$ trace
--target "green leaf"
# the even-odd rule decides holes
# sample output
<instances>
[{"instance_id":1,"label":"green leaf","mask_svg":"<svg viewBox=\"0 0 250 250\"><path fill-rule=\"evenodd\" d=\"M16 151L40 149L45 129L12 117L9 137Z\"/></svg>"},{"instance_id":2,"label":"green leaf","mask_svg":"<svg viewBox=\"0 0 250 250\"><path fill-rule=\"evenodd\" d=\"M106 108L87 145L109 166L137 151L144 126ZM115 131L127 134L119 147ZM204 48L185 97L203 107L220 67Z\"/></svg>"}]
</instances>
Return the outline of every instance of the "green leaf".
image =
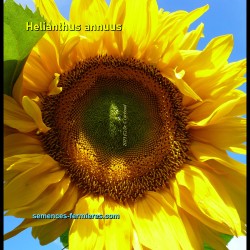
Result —
<instances>
[{"instance_id":1,"label":"green leaf","mask_svg":"<svg viewBox=\"0 0 250 250\"><path fill-rule=\"evenodd\" d=\"M208 245L209 244L204 243L204 250L216 250L212 248Z\"/></svg>"},{"instance_id":2,"label":"green leaf","mask_svg":"<svg viewBox=\"0 0 250 250\"><path fill-rule=\"evenodd\" d=\"M222 234L220 236L224 241L226 246L228 244L233 237L232 235ZM216 250L211 247L206 243L204 243L204 250Z\"/></svg>"},{"instance_id":3,"label":"green leaf","mask_svg":"<svg viewBox=\"0 0 250 250\"><path fill-rule=\"evenodd\" d=\"M224 240L226 244L226 245L230 242L233 237L232 235L222 234L221 233L221 238L224 239Z\"/></svg>"},{"instance_id":4,"label":"green leaf","mask_svg":"<svg viewBox=\"0 0 250 250\"><path fill-rule=\"evenodd\" d=\"M25 59L19 61L17 60L10 60L4 61L4 93L8 95L11 95L13 86L16 80L21 72L24 65L26 61L26 57Z\"/></svg>"},{"instance_id":5,"label":"green leaf","mask_svg":"<svg viewBox=\"0 0 250 250\"><path fill-rule=\"evenodd\" d=\"M68 241L69 233L69 229L68 229L60 236L60 240L63 245L64 249L68 249L68 243L69 245Z\"/></svg>"},{"instance_id":6,"label":"green leaf","mask_svg":"<svg viewBox=\"0 0 250 250\"><path fill-rule=\"evenodd\" d=\"M26 24L31 22L36 23L44 22L44 20L37 11L34 14L27 6L25 9L20 5L16 4L13 0L7 0L4 4L4 93L10 95L12 91L13 86L18 77L21 72L27 58L32 49L42 36L44 35L45 31L26 31Z\"/></svg>"}]
</instances>

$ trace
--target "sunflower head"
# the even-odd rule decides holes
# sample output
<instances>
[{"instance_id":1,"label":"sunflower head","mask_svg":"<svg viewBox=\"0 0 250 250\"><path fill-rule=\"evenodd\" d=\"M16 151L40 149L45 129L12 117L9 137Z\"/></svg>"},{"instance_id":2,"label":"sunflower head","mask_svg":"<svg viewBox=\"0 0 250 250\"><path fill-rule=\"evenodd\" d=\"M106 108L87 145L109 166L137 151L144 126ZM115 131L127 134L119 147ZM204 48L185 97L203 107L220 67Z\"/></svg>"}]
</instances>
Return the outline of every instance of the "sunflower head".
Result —
<instances>
[{"instance_id":1,"label":"sunflower head","mask_svg":"<svg viewBox=\"0 0 250 250\"><path fill-rule=\"evenodd\" d=\"M51 128L48 132L41 135L41 141L46 152L61 164L66 170L79 188L85 193L109 196L118 201L134 200L146 191L154 191L168 184L169 180L187 159L189 135L186 129L187 117L183 107L181 94L171 82L162 76L156 68L136 60L115 58L110 56L103 56L89 59L79 63L74 69L63 74L60 78L58 85L63 89L60 94L44 97L42 104L42 114L46 125Z\"/></svg>"}]
</instances>

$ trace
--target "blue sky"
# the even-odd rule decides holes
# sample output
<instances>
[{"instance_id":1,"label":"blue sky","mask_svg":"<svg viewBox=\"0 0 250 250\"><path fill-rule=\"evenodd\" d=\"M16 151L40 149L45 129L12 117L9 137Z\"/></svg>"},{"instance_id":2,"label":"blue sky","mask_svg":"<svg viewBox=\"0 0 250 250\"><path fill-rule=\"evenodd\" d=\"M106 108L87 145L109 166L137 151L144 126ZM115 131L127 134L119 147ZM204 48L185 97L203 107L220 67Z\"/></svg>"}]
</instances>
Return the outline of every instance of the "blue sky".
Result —
<instances>
[{"instance_id":1,"label":"blue sky","mask_svg":"<svg viewBox=\"0 0 250 250\"><path fill-rule=\"evenodd\" d=\"M205 24L204 33L205 37L200 42L198 46L199 49L203 49L206 45L213 37L225 34L233 34L234 38L234 49L228 61L236 61L246 57L246 0L194 0L190 1L184 0L158 0L158 6L168 11L185 10L189 11L207 4L211 5L209 10L190 27L194 28L202 22ZM45 246L40 246L39 241L34 239L31 235L31 230L28 229L4 243L4 250L12 250L16 249L23 250L59 250L63 248L59 240L57 240ZM240 237L242 238L231 240L229 247L230 250L242 250L246 249L245 237ZM4 219L4 232L8 232L21 222L21 219L17 219L13 217L8 217ZM67 18L71 1L69 0L55 0L62 14ZM28 5L31 9L35 9L32 0L15 0L15 1L24 5ZM245 157L233 155L233 157L240 161L245 162ZM245 91L247 86L245 84L241 89Z\"/></svg>"}]
</instances>

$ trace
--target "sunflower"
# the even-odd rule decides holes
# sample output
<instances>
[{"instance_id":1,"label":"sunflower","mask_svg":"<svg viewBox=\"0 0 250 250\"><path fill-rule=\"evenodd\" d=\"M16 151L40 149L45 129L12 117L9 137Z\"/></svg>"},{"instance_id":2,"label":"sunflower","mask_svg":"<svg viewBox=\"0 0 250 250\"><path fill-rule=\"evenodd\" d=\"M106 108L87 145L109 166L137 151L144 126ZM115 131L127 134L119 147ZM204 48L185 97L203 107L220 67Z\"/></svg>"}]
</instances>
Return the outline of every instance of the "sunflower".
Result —
<instances>
[{"instance_id":1,"label":"sunflower","mask_svg":"<svg viewBox=\"0 0 250 250\"><path fill-rule=\"evenodd\" d=\"M234 40L230 34L213 38L203 50L196 50L199 39L203 36L203 23L191 31L187 31L190 25L209 9L207 5L190 12L180 11L170 13L158 8L156 0L112 0L109 6L102 0L72 1L69 22L60 14L53 0L35 0L36 6L47 22L57 26L62 23L69 28L56 31L48 31L31 51L23 70L14 87L12 97L4 95L4 152L5 156L4 167L5 184L4 197L4 207L6 214L25 219L22 223L6 235L6 239L12 237L27 228L32 226L32 235L40 240L41 245L49 244L69 229L69 249L203 249L204 242L216 249L225 249L225 243L219 235L226 234L238 236L245 235L246 211L246 167L229 157L227 151L245 155L245 119L241 116L246 113L245 94L237 88L243 84L246 65L246 60L228 63ZM86 214L119 215L121 219L76 219L68 216ZM47 218L39 219L34 217L38 214L67 215L66 219Z\"/></svg>"}]
</instances>

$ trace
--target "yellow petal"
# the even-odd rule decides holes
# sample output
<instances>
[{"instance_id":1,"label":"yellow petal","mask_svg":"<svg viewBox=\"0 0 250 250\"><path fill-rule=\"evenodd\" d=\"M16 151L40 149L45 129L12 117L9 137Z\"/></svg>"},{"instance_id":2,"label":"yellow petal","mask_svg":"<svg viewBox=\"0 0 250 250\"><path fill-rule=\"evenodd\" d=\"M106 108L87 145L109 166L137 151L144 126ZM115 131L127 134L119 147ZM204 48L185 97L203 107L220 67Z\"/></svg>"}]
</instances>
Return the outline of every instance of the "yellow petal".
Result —
<instances>
[{"instance_id":1,"label":"yellow petal","mask_svg":"<svg viewBox=\"0 0 250 250\"><path fill-rule=\"evenodd\" d=\"M86 58L93 57L97 55L102 43L98 40L99 41L90 41L92 40L87 37L83 36L80 36L80 40L78 44L77 44L75 48L76 48L77 52L78 55L81 60Z\"/></svg>"},{"instance_id":2,"label":"yellow petal","mask_svg":"<svg viewBox=\"0 0 250 250\"><path fill-rule=\"evenodd\" d=\"M13 97L20 106L22 106L22 98L24 95L28 96L34 100L36 96L37 98L36 92L40 92L47 91L47 83L52 80L49 74L49 73L41 64L42 61L40 59L34 59L34 51L31 51L31 53L28 58L24 66L24 68L13 87L12 95Z\"/></svg>"},{"instance_id":3,"label":"yellow petal","mask_svg":"<svg viewBox=\"0 0 250 250\"><path fill-rule=\"evenodd\" d=\"M102 23L105 17L105 15L107 11L107 7L108 7L106 2L102 0L95 1L91 0L83 1L85 2L78 0L73 0L71 5L70 14L70 20L75 23L82 24L87 24L96 21L97 24L104 24ZM81 12L78 11L81 10Z\"/></svg>"},{"instance_id":4,"label":"yellow petal","mask_svg":"<svg viewBox=\"0 0 250 250\"><path fill-rule=\"evenodd\" d=\"M201 99L187 83L182 79L184 71L177 72L175 68L175 70L168 68L167 68L162 72L163 76L164 76L170 80L179 90L184 96L187 96L192 98L192 99L201 101Z\"/></svg>"},{"instance_id":5,"label":"yellow petal","mask_svg":"<svg viewBox=\"0 0 250 250\"><path fill-rule=\"evenodd\" d=\"M50 185L36 200L32 201L32 203L26 205L18 208L10 209L9 210L6 214L7 215L13 215L17 217L30 218L32 218L33 213L34 214L49 214L49 210L58 202L60 201L66 192L70 183L70 179L68 178L63 178L62 180L55 184ZM65 213L69 210L64 210Z\"/></svg>"},{"instance_id":6,"label":"yellow petal","mask_svg":"<svg viewBox=\"0 0 250 250\"><path fill-rule=\"evenodd\" d=\"M131 249L131 242L132 226L128 211L128 208L118 204L116 202L110 201L106 202L105 200L104 209L104 214L118 214L120 215L120 219L106 219L106 223L104 223L104 225L105 245L106 249L119 249L123 250L127 249ZM114 237L110 237L111 234Z\"/></svg>"},{"instance_id":7,"label":"yellow petal","mask_svg":"<svg viewBox=\"0 0 250 250\"><path fill-rule=\"evenodd\" d=\"M207 143L211 144L216 147L221 149L228 150L230 146L231 147L240 145L246 141L246 121L244 118L234 117L227 117L225 118L220 120L218 123L202 127L194 127L189 130L191 134L193 139L198 141Z\"/></svg>"},{"instance_id":8,"label":"yellow petal","mask_svg":"<svg viewBox=\"0 0 250 250\"><path fill-rule=\"evenodd\" d=\"M179 239L176 238L175 231L174 227L176 226L176 230L182 230L181 226L180 228L181 223L178 216L172 207L168 204L166 202L162 196L156 192L149 192L142 198L137 200L134 205L131 206L130 215L135 227L140 242L144 246L150 249L155 249L156 242L158 246L157 249L181 249ZM162 240L167 234L169 240L165 241Z\"/></svg>"},{"instance_id":9,"label":"yellow petal","mask_svg":"<svg viewBox=\"0 0 250 250\"><path fill-rule=\"evenodd\" d=\"M203 37L203 33L204 25L202 22L196 29L189 32L185 34L185 35L179 49L184 50L195 50L201 37Z\"/></svg>"},{"instance_id":10,"label":"yellow petal","mask_svg":"<svg viewBox=\"0 0 250 250\"><path fill-rule=\"evenodd\" d=\"M16 228L5 234L4 235L4 240L7 240L15 236L26 229L25 227L21 228L17 226Z\"/></svg>"},{"instance_id":11,"label":"yellow petal","mask_svg":"<svg viewBox=\"0 0 250 250\"><path fill-rule=\"evenodd\" d=\"M209 4L205 5L192 11L186 15L184 16L183 20L179 23L177 23L177 27L179 27L179 29L187 31L188 27L195 21L203 15L209 8ZM175 32L178 32L178 30L175 30Z\"/></svg>"},{"instance_id":12,"label":"yellow petal","mask_svg":"<svg viewBox=\"0 0 250 250\"><path fill-rule=\"evenodd\" d=\"M198 221L184 210L180 208L179 208L178 212L179 212L180 217L185 227L187 234L187 238L188 236L191 246L192 244L193 249L203 249L204 245L204 241L201 237L198 225ZM186 248L185 246L184 249Z\"/></svg>"},{"instance_id":13,"label":"yellow petal","mask_svg":"<svg viewBox=\"0 0 250 250\"><path fill-rule=\"evenodd\" d=\"M244 144L240 144L242 145L238 145L234 147L229 147L228 150L232 152L237 154L241 154L246 155L246 145Z\"/></svg>"},{"instance_id":14,"label":"yellow petal","mask_svg":"<svg viewBox=\"0 0 250 250\"><path fill-rule=\"evenodd\" d=\"M173 220L171 224L175 226L171 229L173 230L177 240L178 240L183 250L184 249L199 249L201 246L201 242L199 241L197 236L194 230L190 228L192 226L188 224L187 219L184 215L184 214L179 211L177 207L177 205L174 199L170 193L169 190L165 189L165 190L160 191L160 193L164 198L166 200L166 204L173 210L171 214L171 220ZM175 217L175 219L172 218Z\"/></svg>"},{"instance_id":15,"label":"yellow petal","mask_svg":"<svg viewBox=\"0 0 250 250\"><path fill-rule=\"evenodd\" d=\"M162 61L170 66L176 67L178 65L182 67L180 68L186 68L181 66L181 65L179 61L176 65L175 54L179 53L180 47L183 41L185 35L190 25L201 16L209 9L209 8L208 4L204 6L196 9L188 13L184 11L179 11L171 13L167 19L166 17L167 25L162 26L166 28L163 29L161 28L164 32L162 36L163 41L165 41L166 45L167 45L163 52L162 57ZM166 42L167 40L168 42L167 44Z\"/></svg>"},{"instance_id":16,"label":"yellow petal","mask_svg":"<svg viewBox=\"0 0 250 250\"><path fill-rule=\"evenodd\" d=\"M46 60L43 60L45 56L43 55L39 55L36 51L35 53L35 48L34 48L29 57L24 67L23 73L22 86L24 90L22 88L22 96L25 95L24 89L25 90L26 89L35 93L38 92L43 92L48 90L48 86L51 80L53 75L50 71L52 71L50 69L54 63L54 60L50 56L50 62L51 66L48 68L46 65ZM48 56L52 54L52 50L53 51L51 47L47 46L47 50L50 51L46 53L47 58ZM42 38L36 46L40 46L40 45L45 38Z\"/></svg>"},{"instance_id":17,"label":"yellow petal","mask_svg":"<svg viewBox=\"0 0 250 250\"><path fill-rule=\"evenodd\" d=\"M70 13L70 21L76 24L81 24L82 28L80 32L83 35L89 34L87 36L95 41L99 39L103 33L103 31L93 31L91 32L85 31L85 25L104 25L105 23L105 16L107 12L107 3L103 0L87 0L83 1L79 0L73 0L71 4ZM80 12L78 11L81 10Z\"/></svg>"},{"instance_id":18,"label":"yellow petal","mask_svg":"<svg viewBox=\"0 0 250 250\"><path fill-rule=\"evenodd\" d=\"M32 236L39 239L40 245L45 245L55 240L59 237L70 227L71 221L72 220L66 219L58 219L54 221L45 225L44 225L37 227L33 227L32 230Z\"/></svg>"},{"instance_id":19,"label":"yellow petal","mask_svg":"<svg viewBox=\"0 0 250 250\"><path fill-rule=\"evenodd\" d=\"M209 62L213 64L214 66L219 67L225 63L229 57L232 51L233 47L233 36L231 35L222 35L224 36L220 36L211 40L204 50L200 56L209 59ZM203 67L206 65L202 65Z\"/></svg>"},{"instance_id":20,"label":"yellow petal","mask_svg":"<svg viewBox=\"0 0 250 250\"><path fill-rule=\"evenodd\" d=\"M39 89L43 88L43 92L44 91L48 90L48 87L52 79L53 79L54 73L62 73L62 69L59 60L59 55L62 48L68 37L69 32L65 33L65 34L58 31L54 31L52 32L47 32L39 41L33 49L28 59L26 64L24 68L24 76L29 75L30 82L30 86ZM38 76L33 75L35 74L30 74L34 69ZM24 81L24 86L28 85ZM35 67L33 70L33 64ZM46 74L44 76L44 70ZM37 79L39 81L34 81Z\"/></svg>"},{"instance_id":21,"label":"yellow petal","mask_svg":"<svg viewBox=\"0 0 250 250\"><path fill-rule=\"evenodd\" d=\"M166 40L166 44L167 43L171 42L168 40L171 40L175 38L177 36L172 36L172 38L169 34L176 32L176 27L178 24L179 23L180 24L184 17L188 15L189 14L185 11L180 10L175 12L170 13L165 11L160 11L158 12L159 18L159 26L156 35L155 40L157 41Z\"/></svg>"},{"instance_id":22,"label":"yellow petal","mask_svg":"<svg viewBox=\"0 0 250 250\"><path fill-rule=\"evenodd\" d=\"M3 133L4 137L10 135L11 134L18 133L18 131L17 130L5 125L4 124Z\"/></svg>"},{"instance_id":23,"label":"yellow petal","mask_svg":"<svg viewBox=\"0 0 250 250\"><path fill-rule=\"evenodd\" d=\"M11 134L5 137L4 140L4 146L5 144L4 153L4 157L9 157L14 155L25 154L33 154L31 153L38 154L44 154L44 151L39 140L27 135L19 133L14 133L16 134Z\"/></svg>"},{"instance_id":24,"label":"yellow petal","mask_svg":"<svg viewBox=\"0 0 250 250\"><path fill-rule=\"evenodd\" d=\"M229 157L225 151L218 149L209 144L195 141L190 145L190 149L193 154L198 161L205 162L212 159L218 162L223 165L223 166L231 169L239 173L244 174L245 172L245 164L239 162Z\"/></svg>"},{"instance_id":25,"label":"yellow petal","mask_svg":"<svg viewBox=\"0 0 250 250\"><path fill-rule=\"evenodd\" d=\"M62 235L70 226L70 221L67 219L58 219L48 224L41 226L32 228L32 234L34 238L38 238L41 246L46 245L52 242Z\"/></svg>"},{"instance_id":26,"label":"yellow petal","mask_svg":"<svg viewBox=\"0 0 250 250\"><path fill-rule=\"evenodd\" d=\"M227 60L229 56L231 53L233 46L233 39L232 35L224 35L215 38L211 40L204 50L196 56L192 56L185 59L179 66L181 68L185 68L186 71L194 74L196 78L203 77L204 77L204 70L210 70L208 69L218 68L225 64L227 64Z\"/></svg>"},{"instance_id":27,"label":"yellow petal","mask_svg":"<svg viewBox=\"0 0 250 250\"><path fill-rule=\"evenodd\" d=\"M77 59L73 60L72 56L71 58L71 52L72 54L75 50L76 45L77 46L81 39L79 35L79 34L74 35L76 36L72 36L67 39L68 40L64 42L63 47L62 45L60 49L59 60L60 66L63 68L70 68L74 67L77 62ZM71 60L68 59L70 58Z\"/></svg>"},{"instance_id":28,"label":"yellow petal","mask_svg":"<svg viewBox=\"0 0 250 250\"><path fill-rule=\"evenodd\" d=\"M52 221L54 220L50 219L52 220L48 219L24 219L17 227L4 235L4 240L6 240L13 237L27 228L34 226L37 226L46 224L51 222Z\"/></svg>"},{"instance_id":29,"label":"yellow petal","mask_svg":"<svg viewBox=\"0 0 250 250\"><path fill-rule=\"evenodd\" d=\"M140 242L136 231L134 230L133 229L133 234L132 245L134 250L142 250L147 248L145 247L143 247Z\"/></svg>"},{"instance_id":30,"label":"yellow petal","mask_svg":"<svg viewBox=\"0 0 250 250\"><path fill-rule=\"evenodd\" d=\"M40 163L36 164L31 168L20 174L14 178L5 186L4 194L4 205L6 210L13 208L17 208L25 205L33 201L51 184L59 182L65 174L65 171L60 169L57 162L55 162L52 158L47 155L43 155L45 156L41 156L41 160Z\"/></svg>"},{"instance_id":31,"label":"yellow petal","mask_svg":"<svg viewBox=\"0 0 250 250\"><path fill-rule=\"evenodd\" d=\"M33 167L32 164L36 164L40 162L43 157L44 159L44 154L21 154L19 155L15 155L4 159L4 169L8 171L17 171L21 172L29 169ZM31 163L31 165L28 164Z\"/></svg>"},{"instance_id":32,"label":"yellow petal","mask_svg":"<svg viewBox=\"0 0 250 250\"><path fill-rule=\"evenodd\" d=\"M5 185L11 181L11 180L19 174L31 168L36 164L40 162L42 156L44 155L38 154L24 154L20 155L17 155L10 157L5 158L4 161L4 177Z\"/></svg>"},{"instance_id":33,"label":"yellow petal","mask_svg":"<svg viewBox=\"0 0 250 250\"><path fill-rule=\"evenodd\" d=\"M59 82L60 74L56 73L54 75L55 77L53 81L51 83L49 87L49 91L48 95L53 95L58 94L62 91L62 87L57 87L57 86Z\"/></svg>"},{"instance_id":34,"label":"yellow petal","mask_svg":"<svg viewBox=\"0 0 250 250\"><path fill-rule=\"evenodd\" d=\"M219 232L230 234L239 235L241 232L241 222L237 211L225 188L221 184L219 180L216 176L203 169L201 170L196 167L189 165L184 165L183 169L177 173L176 180L171 181L171 189L175 196L177 204L204 224Z\"/></svg>"},{"instance_id":35,"label":"yellow petal","mask_svg":"<svg viewBox=\"0 0 250 250\"><path fill-rule=\"evenodd\" d=\"M19 76L13 87L12 94L13 98L21 105L22 101L23 85L22 87L23 83L22 85L23 81L23 71L22 71Z\"/></svg>"},{"instance_id":36,"label":"yellow petal","mask_svg":"<svg viewBox=\"0 0 250 250\"><path fill-rule=\"evenodd\" d=\"M231 169L224 169L223 173L221 173L219 177L220 181L230 195L235 207L236 208L243 223L243 227L242 229L244 230L246 222L246 189L247 191L246 184L246 168L244 168L244 174L238 173ZM213 160L211 160L207 163L211 166L211 170L208 170L210 173L214 168L219 169L223 169L223 166L219 163Z\"/></svg>"},{"instance_id":37,"label":"yellow petal","mask_svg":"<svg viewBox=\"0 0 250 250\"><path fill-rule=\"evenodd\" d=\"M41 132L46 133L50 128L48 127L43 123L41 110L40 109L38 105L32 100L27 96L24 96L22 102L23 107L26 112L34 121Z\"/></svg>"},{"instance_id":38,"label":"yellow petal","mask_svg":"<svg viewBox=\"0 0 250 250\"><path fill-rule=\"evenodd\" d=\"M77 250L85 248L86 249L103 249L104 245L104 238L101 229L98 228L98 221L94 219L75 219L72 224L69 234L69 245L72 250ZM75 209L74 214L104 214L101 207L104 200L103 197L93 198L95 197L82 197L78 202Z\"/></svg>"},{"instance_id":39,"label":"yellow petal","mask_svg":"<svg viewBox=\"0 0 250 250\"><path fill-rule=\"evenodd\" d=\"M233 169L226 168L221 164L218 162L214 160L208 160L205 164L203 163L195 162L194 164L200 168L205 170L212 174L216 174L220 180L220 183L223 185L230 195L230 197L238 213L241 220L241 234L238 235L245 235L246 233L246 168L243 169L242 173L235 172Z\"/></svg>"},{"instance_id":40,"label":"yellow petal","mask_svg":"<svg viewBox=\"0 0 250 250\"><path fill-rule=\"evenodd\" d=\"M222 97L222 95L219 99L215 100L206 100L192 110L189 115L190 121L187 127L194 126L203 126L208 124L212 124L216 123L220 120L225 117L236 116L245 114L246 108L246 98L244 93L240 91L234 91L232 92L231 92L227 95Z\"/></svg>"},{"instance_id":41,"label":"yellow petal","mask_svg":"<svg viewBox=\"0 0 250 250\"><path fill-rule=\"evenodd\" d=\"M152 43L147 46L147 47L140 57L141 60L145 62L153 65L157 65L161 60L162 48L163 44L158 44Z\"/></svg>"},{"instance_id":42,"label":"yellow petal","mask_svg":"<svg viewBox=\"0 0 250 250\"><path fill-rule=\"evenodd\" d=\"M4 124L5 124L10 127L14 128L20 131L21 132L29 132L34 130L38 127L37 126L34 122L29 115L27 115L24 111L14 99L9 96L5 95L4 96Z\"/></svg>"},{"instance_id":43,"label":"yellow petal","mask_svg":"<svg viewBox=\"0 0 250 250\"><path fill-rule=\"evenodd\" d=\"M206 75L204 73L202 77L191 77L189 73L188 80L193 89L203 97L206 98L211 98L216 99L236 88L242 85L246 80L243 75L246 73L246 60L241 60L233 63L226 64L220 69L216 68L206 72L210 72L210 74Z\"/></svg>"},{"instance_id":44,"label":"yellow petal","mask_svg":"<svg viewBox=\"0 0 250 250\"><path fill-rule=\"evenodd\" d=\"M222 238L220 233L205 225L201 222L188 213L182 209L181 210L180 212L182 216L183 221L184 219L185 226L191 225L191 228L188 227L188 232L190 232L194 231L195 233L195 237L199 244L196 249L204 249L204 243L208 244L213 249L227 249L226 244Z\"/></svg>"},{"instance_id":45,"label":"yellow petal","mask_svg":"<svg viewBox=\"0 0 250 250\"><path fill-rule=\"evenodd\" d=\"M243 92L243 91L236 89L232 91L232 95L234 96L236 100L234 105L233 106L233 107L227 115L228 116L241 116L246 114L246 107L247 109L246 100L246 93Z\"/></svg>"},{"instance_id":46,"label":"yellow petal","mask_svg":"<svg viewBox=\"0 0 250 250\"><path fill-rule=\"evenodd\" d=\"M57 7L54 1L52 0L42 1L44 0L34 0L36 7L39 9L40 13L46 20L48 22L52 21L54 23L66 22L67 20L62 16Z\"/></svg>"},{"instance_id":47,"label":"yellow petal","mask_svg":"<svg viewBox=\"0 0 250 250\"><path fill-rule=\"evenodd\" d=\"M215 249L228 250L227 246L226 245L226 241L222 238L220 233L214 230L213 230L202 223L200 223L200 228L199 228L201 236L202 236L203 242L204 242L209 245L212 249Z\"/></svg>"},{"instance_id":48,"label":"yellow petal","mask_svg":"<svg viewBox=\"0 0 250 250\"><path fill-rule=\"evenodd\" d=\"M109 22L113 24L123 24L126 12L126 2L122 0L119 0L115 1L111 1L108 10L106 17ZM105 46L109 49L107 50L112 51L112 56L114 54L113 53L117 53L119 56L123 50L123 44L122 33L124 32L105 32L104 34L104 38ZM113 43L110 41L114 41Z\"/></svg>"},{"instance_id":49,"label":"yellow petal","mask_svg":"<svg viewBox=\"0 0 250 250\"><path fill-rule=\"evenodd\" d=\"M73 183L71 183L69 187L60 200L53 206L49 212L49 213L58 214L62 214L71 210L74 209L76 202L77 204L78 196L78 190L77 186Z\"/></svg>"},{"instance_id":50,"label":"yellow petal","mask_svg":"<svg viewBox=\"0 0 250 250\"><path fill-rule=\"evenodd\" d=\"M139 1L127 0L126 3L126 12L124 21L123 26L123 48L125 56L134 56L133 51L135 52L139 46L143 50L148 44L155 33L158 23L158 6L156 0L147 0Z\"/></svg>"}]
</instances>

